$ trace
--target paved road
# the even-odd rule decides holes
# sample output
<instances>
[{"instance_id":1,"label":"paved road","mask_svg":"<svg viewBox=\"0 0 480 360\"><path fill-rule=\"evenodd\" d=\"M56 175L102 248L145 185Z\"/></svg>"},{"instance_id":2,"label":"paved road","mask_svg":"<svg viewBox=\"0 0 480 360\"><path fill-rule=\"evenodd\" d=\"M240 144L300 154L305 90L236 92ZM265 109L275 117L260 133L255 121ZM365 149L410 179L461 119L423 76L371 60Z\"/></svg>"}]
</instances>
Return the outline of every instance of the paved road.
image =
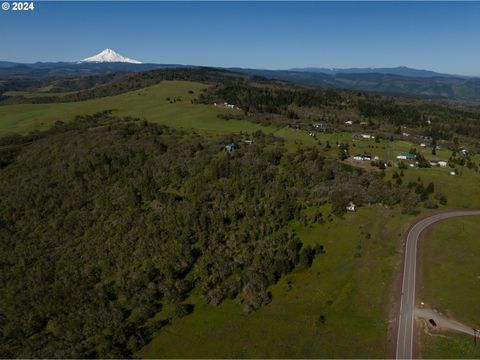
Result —
<instances>
[{"instance_id":1,"label":"paved road","mask_svg":"<svg viewBox=\"0 0 480 360\"><path fill-rule=\"evenodd\" d=\"M415 297L416 269L417 243L422 232L428 227L437 222L450 218L464 216L480 215L480 211L454 211L442 213L428 217L419 221L412 227L408 233L405 246L405 252L402 287L402 291L398 327L396 355L396 359L412 359L413 354L414 332Z\"/></svg>"}]
</instances>

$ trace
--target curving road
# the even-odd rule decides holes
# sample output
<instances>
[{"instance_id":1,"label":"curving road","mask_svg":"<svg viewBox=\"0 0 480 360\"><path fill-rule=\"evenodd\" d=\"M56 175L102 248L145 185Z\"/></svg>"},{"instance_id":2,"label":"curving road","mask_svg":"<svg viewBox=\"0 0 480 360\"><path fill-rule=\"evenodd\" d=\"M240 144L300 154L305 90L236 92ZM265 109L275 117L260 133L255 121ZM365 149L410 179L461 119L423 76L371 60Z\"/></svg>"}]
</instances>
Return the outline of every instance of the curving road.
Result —
<instances>
[{"instance_id":1,"label":"curving road","mask_svg":"<svg viewBox=\"0 0 480 360\"><path fill-rule=\"evenodd\" d=\"M401 300L398 327L396 354L396 359L412 359L413 354L414 332L415 296L416 276L416 268L417 246L418 240L422 232L427 228L433 224L443 220L455 217L480 215L480 210L467 210L463 211L452 211L442 213L428 217L419 221L411 227L407 235L405 246L404 263Z\"/></svg>"}]
</instances>

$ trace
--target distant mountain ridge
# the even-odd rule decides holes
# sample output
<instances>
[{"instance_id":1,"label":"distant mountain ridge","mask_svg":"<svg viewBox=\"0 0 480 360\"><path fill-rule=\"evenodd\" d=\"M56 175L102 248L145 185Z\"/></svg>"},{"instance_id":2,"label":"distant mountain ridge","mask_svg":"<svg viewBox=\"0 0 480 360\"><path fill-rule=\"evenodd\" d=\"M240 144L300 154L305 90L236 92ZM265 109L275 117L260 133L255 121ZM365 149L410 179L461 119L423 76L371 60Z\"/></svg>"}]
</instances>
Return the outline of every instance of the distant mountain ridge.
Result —
<instances>
[{"instance_id":1,"label":"distant mountain ridge","mask_svg":"<svg viewBox=\"0 0 480 360\"><path fill-rule=\"evenodd\" d=\"M321 73L330 75L345 74L386 74L402 76L409 77L424 77L428 78L433 77L456 77L465 78L468 76L455 75L443 73L433 72L435 71L416 69L403 66L398 67L382 68L318 68L314 67L300 68L296 68L288 69L287 71L301 72L316 73Z\"/></svg>"},{"instance_id":2,"label":"distant mountain ridge","mask_svg":"<svg viewBox=\"0 0 480 360\"><path fill-rule=\"evenodd\" d=\"M320 88L339 88L383 94L414 96L428 98L453 99L472 102L480 102L480 78L446 74L425 70L421 70L403 67L393 68L350 68L346 69L304 68L285 70L274 70L239 68L221 68L225 70L250 75L285 81L301 85ZM102 52L81 62L39 62L32 64L26 64L4 61L0 61L0 79L52 77L74 77L94 75L103 75L118 72L140 72L168 68L194 68L199 66L189 65L140 63L135 60L126 58L110 49L106 49Z\"/></svg>"},{"instance_id":3,"label":"distant mountain ridge","mask_svg":"<svg viewBox=\"0 0 480 360\"><path fill-rule=\"evenodd\" d=\"M245 74L292 82L301 85L322 88L339 88L384 94L414 96L426 98L447 99L454 99L475 102L480 102L480 78L473 78L454 76L443 76L440 73L435 76L421 76L411 77L400 75L385 73L377 73L373 72L365 73L341 73L329 74L321 72L282 70L270 70L235 68L228 69Z\"/></svg>"},{"instance_id":4,"label":"distant mountain ridge","mask_svg":"<svg viewBox=\"0 0 480 360\"><path fill-rule=\"evenodd\" d=\"M0 62L0 79L11 78L60 77L71 77L95 75L101 75L116 72L139 72L165 68L178 68L191 67L193 66L178 64L161 64L117 62L39 62L31 64L14 63L6 62Z\"/></svg>"}]
</instances>

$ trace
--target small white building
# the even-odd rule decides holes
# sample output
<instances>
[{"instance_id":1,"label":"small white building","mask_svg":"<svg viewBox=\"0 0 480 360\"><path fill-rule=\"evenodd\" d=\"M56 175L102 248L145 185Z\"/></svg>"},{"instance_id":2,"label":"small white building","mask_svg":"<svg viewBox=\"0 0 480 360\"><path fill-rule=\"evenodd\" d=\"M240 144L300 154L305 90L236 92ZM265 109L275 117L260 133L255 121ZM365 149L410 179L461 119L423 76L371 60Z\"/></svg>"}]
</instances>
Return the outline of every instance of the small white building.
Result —
<instances>
[{"instance_id":1,"label":"small white building","mask_svg":"<svg viewBox=\"0 0 480 360\"><path fill-rule=\"evenodd\" d=\"M352 137L354 139L369 139L374 138L374 137L368 134L353 134Z\"/></svg>"},{"instance_id":2,"label":"small white building","mask_svg":"<svg viewBox=\"0 0 480 360\"><path fill-rule=\"evenodd\" d=\"M425 143L421 143L420 146L420 147L425 148L426 146L426 144Z\"/></svg>"},{"instance_id":3,"label":"small white building","mask_svg":"<svg viewBox=\"0 0 480 360\"><path fill-rule=\"evenodd\" d=\"M350 120L344 122L346 123L344 124L349 125L353 125L353 122Z\"/></svg>"},{"instance_id":4,"label":"small white building","mask_svg":"<svg viewBox=\"0 0 480 360\"><path fill-rule=\"evenodd\" d=\"M347 211L354 212L356 211L356 205L352 202L350 202L348 206L346 208Z\"/></svg>"}]
</instances>

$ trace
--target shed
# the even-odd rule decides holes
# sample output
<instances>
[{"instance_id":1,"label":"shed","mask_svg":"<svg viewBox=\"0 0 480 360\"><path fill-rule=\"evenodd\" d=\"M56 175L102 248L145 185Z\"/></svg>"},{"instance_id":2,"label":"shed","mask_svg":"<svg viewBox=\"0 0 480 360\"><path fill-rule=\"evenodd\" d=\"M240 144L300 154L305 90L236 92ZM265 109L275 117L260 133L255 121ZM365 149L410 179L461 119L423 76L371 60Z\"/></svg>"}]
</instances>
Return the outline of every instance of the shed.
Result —
<instances>
[{"instance_id":1,"label":"shed","mask_svg":"<svg viewBox=\"0 0 480 360\"><path fill-rule=\"evenodd\" d=\"M356 210L356 205L352 202L350 202L348 206L346 208L347 211L355 212Z\"/></svg>"},{"instance_id":2,"label":"shed","mask_svg":"<svg viewBox=\"0 0 480 360\"><path fill-rule=\"evenodd\" d=\"M228 143L225 147L226 151L230 153L233 152L234 149L236 149L236 145L233 143L229 144Z\"/></svg>"},{"instance_id":3,"label":"shed","mask_svg":"<svg viewBox=\"0 0 480 360\"><path fill-rule=\"evenodd\" d=\"M407 153L403 153L399 155L398 154L397 159L402 160L412 160L416 158L416 154Z\"/></svg>"}]
</instances>

